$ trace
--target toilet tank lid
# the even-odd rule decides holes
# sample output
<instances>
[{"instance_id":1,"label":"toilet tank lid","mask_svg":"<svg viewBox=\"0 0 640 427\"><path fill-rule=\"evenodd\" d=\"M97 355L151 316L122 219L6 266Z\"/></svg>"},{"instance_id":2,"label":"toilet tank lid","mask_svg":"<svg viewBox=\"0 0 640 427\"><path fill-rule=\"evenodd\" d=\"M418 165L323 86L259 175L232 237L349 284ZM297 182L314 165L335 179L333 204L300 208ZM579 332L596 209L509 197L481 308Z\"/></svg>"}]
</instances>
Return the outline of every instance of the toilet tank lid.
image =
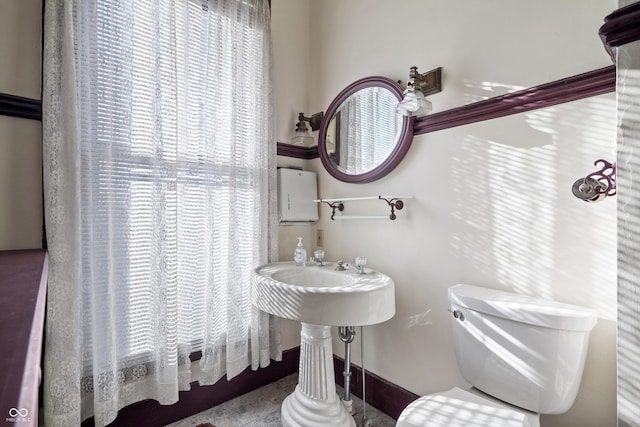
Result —
<instances>
[{"instance_id":1,"label":"toilet tank lid","mask_svg":"<svg viewBox=\"0 0 640 427\"><path fill-rule=\"evenodd\" d=\"M449 300L453 303L472 310L499 317L529 324L557 329L580 331L590 331L597 322L597 315L595 310L541 298L465 284L459 284L449 287L448 292Z\"/></svg>"}]
</instances>

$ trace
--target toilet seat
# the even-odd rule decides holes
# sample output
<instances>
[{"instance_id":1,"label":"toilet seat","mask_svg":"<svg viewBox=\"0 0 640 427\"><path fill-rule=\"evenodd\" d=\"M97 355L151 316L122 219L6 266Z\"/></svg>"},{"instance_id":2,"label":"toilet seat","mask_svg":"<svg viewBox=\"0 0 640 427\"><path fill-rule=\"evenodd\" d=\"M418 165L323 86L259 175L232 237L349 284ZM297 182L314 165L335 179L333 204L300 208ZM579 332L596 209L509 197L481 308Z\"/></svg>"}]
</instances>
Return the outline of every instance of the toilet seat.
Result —
<instances>
[{"instance_id":1,"label":"toilet seat","mask_svg":"<svg viewBox=\"0 0 640 427\"><path fill-rule=\"evenodd\" d=\"M466 390L455 387L450 390L426 395L416 400L404 409L399 418L396 427L539 427L539 415L494 399L475 390Z\"/></svg>"}]
</instances>

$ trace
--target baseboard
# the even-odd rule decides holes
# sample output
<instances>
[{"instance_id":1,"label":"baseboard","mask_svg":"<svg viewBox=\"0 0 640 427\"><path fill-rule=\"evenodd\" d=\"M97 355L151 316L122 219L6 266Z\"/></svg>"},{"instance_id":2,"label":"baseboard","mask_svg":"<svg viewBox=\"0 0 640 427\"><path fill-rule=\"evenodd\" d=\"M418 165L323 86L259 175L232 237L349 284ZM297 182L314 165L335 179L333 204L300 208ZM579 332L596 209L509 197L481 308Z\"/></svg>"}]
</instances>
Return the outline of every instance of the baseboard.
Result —
<instances>
[{"instance_id":1,"label":"baseboard","mask_svg":"<svg viewBox=\"0 0 640 427\"><path fill-rule=\"evenodd\" d=\"M200 386L193 383L189 392L180 392L179 401L172 405L160 405L156 400L146 400L126 407L120 410L116 419L109 427L134 427L143 426L147 427L162 426L196 414L285 377L298 371L300 348L297 347L283 352L281 362L272 361L268 367L253 371L249 368L229 381L225 377L212 386ZM94 426L94 419L91 418L82 423L82 427L89 427Z\"/></svg>"},{"instance_id":2,"label":"baseboard","mask_svg":"<svg viewBox=\"0 0 640 427\"><path fill-rule=\"evenodd\" d=\"M365 371L366 395L366 403L397 420L403 409L410 403L419 397L419 396L370 372ZM351 363L351 393L362 399L362 368ZM343 375L344 367L344 360L334 355L335 382L341 386L344 386L344 379Z\"/></svg>"},{"instance_id":3,"label":"baseboard","mask_svg":"<svg viewBox=\"0 0 640 427\"><path fill-rule=\"evenodd\" d=\"M297 372L299 363L300 348L296 347L283 352L282 361L278 362L272 361L268 367L253 371L248 369L228 382L225 377L212 386L200 386L193 383L190 392L180 392L179 401L173 405L161 405L153 400L146 400L126 407L120 410L117 418L109 427L136 427L142 425L149 427L162 426L196 414ZM367 403L395 419L397 419L404 408L419 396L370 372L365 373L366 388L366 399ZM352 364L351 393L362 399L362 368ZM344 386L343 372L344 368L344 360L334 355L335 380L337 384ZM82 423L82 427L93 427L95 419L91 418Z\"/></svg>"}]
</instances>

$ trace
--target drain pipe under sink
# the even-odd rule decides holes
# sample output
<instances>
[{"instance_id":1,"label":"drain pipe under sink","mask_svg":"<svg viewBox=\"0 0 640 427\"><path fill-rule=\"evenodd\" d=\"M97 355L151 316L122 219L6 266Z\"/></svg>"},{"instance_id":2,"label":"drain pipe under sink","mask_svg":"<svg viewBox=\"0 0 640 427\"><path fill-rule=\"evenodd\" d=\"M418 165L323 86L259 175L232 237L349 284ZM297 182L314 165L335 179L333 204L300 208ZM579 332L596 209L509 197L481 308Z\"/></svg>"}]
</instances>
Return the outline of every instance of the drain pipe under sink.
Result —
<instances>
[{"instance_id":1,"label":"drain pipe under sink","mask_svg":"<svg viewBox=\"0 0 640 427\"><path fill-rule=\"evenodd\" d=\"M343 374L344 378L344 397L342 401L349 414L353 414L353 402L351 398L351 389L350 391L351 383L351 344L354 339L356 332L353 326L342 326L338 328L338 334L340 339L345 345L345 353Z\"/></svg>"}]
</instances>

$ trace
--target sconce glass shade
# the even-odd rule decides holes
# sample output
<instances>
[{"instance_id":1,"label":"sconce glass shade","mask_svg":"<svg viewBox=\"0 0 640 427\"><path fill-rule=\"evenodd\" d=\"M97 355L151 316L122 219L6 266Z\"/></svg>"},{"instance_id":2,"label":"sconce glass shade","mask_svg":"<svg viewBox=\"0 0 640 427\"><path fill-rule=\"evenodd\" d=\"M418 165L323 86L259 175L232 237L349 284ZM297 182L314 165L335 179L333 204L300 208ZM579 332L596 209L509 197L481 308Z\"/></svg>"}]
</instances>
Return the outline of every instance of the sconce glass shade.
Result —
<instances>
[{"instance_id":1,"label":"sconce glass shade","mask_svg":"<svg viewBox=\"0 0 640 427\"><path fill-rule=\"evenodd\" d=\"M305 117L301 111L298 115L298 121L296 124L296 128L294 133L290 140L290 144L305 147L312 147L315 143L314 139L310 134L309 130L305 122L309 122L312 131L318 130L323 119L324 113L322 112L314 114L310 117Z\"/></svg>"},{"instance_id":2,"label":"sconce glass shade","mask_svg":"<svg viewBox=\"0 0 640 427\"><path fill-rule=\"evenodd\" d=\"M408 87L403 94L403 100L397 105L397 112L405 116L420 116L425 115L432 111L432 103L428 100L425 97L421 91L417 90L413 87Z\"/></svg>"},{"instance_id":3,"label":"sconce glass shade","mask_svg":"<svg viewBox=\"0 0 640 427\"><path fill-rule=\"evenodd\" d=\"M309 129L304 121L304 116L301 112L298 118L298 123L296 123L296 129L292 136L290 141L292 145L297 145L301 147L311 147L313 144L313 138L309 132Z\"/></svg>"},{"instance_id":4,"label":"sconce glass shade","mask_svg":"<svg viewBox=\"0 0 640 427\"><path fill-rule=\"evenodd\" d=\"M313 145L314 141L313 137L312 137L308 135L305 136L297 135L293 137L292 137L290 141L291 144L294 145L305 147L310 147Z\"/></svg>"},{"instance_id":5,"label":"sconce glass shade","mask_svg":"<svg viewBox=\"0 0 640 427\"><path fill-rule=\"evenodd\" d=\"M304 147L308 147L312 146L314 142L314 138L310 135L308 129L303 121L301 121L296 125L296 129L290 141L290 144Z\"/></svg>"}]
</instances>

